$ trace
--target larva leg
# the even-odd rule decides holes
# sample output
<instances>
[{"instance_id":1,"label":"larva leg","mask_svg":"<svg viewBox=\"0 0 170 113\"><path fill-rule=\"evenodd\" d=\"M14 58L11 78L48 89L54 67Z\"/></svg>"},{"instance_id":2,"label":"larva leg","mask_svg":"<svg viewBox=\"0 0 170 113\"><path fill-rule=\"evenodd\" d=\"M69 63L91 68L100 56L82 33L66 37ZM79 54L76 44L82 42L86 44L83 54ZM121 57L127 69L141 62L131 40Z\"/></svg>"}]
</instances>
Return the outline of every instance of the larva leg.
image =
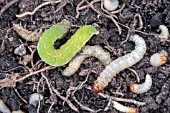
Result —
<instances>
[{"instance_id":1,"label":"larva leg","mask_svg":"<svg viewBox=\"0 0 170 113\"><path fill-rule=\"evenodd\" d=\"M73 74L77 71L81 64L84 60L85 58L93 56L94 57L98 58L104 65L108 65L111 61L110 55L109 53L104 51L105 50L101 49L103 48L97 45L93 46L86 46L81 50L83 51L80 55L76 57L70 62L68 67L62 72L62 75L67 76L69 76Z\"/></svg>"},{"instance_id":2,"label":"larva leg","mask_svg":"<svg viewBox=\"0 0 170 113\"><path fill-rule=\"evenodd\" d=\"M53 47L54 43L57 39L61 39L65 33L67 33L70 26L70 25L69 21L65 20L62 20L62 21L55 25L51 27L43 33L39 40L37 48L39 56L40 56L43 61L50 65L55 66L61 66L69 62L75 55L85 44L94 34L98 34L99 33L94 26L90 25L86 25L79 28L73 36L63 45L58 49L57 50Z\"/></svg>"},{"instance_id":3,"label":"larva leg","mask_svg":"<svg viewBox=\"0 0 170 113\"><path fill-rule=\"evenodd\" d=\"M100 74L99 76L92 86L92 88L95 92L99 93L100 92L107 86L110 81L111 83L112 78L121 71L125 69L126 68L130 67L140 61L143 57L146 51L146 44L142 37L141 37L137 35L133 35L128 39L131 41L135 42L136 45L134 50L130 53L129 53L124 56L120 57L113 61L108 65L106 67Z\"/></svg>"},{"instance_id":4,"label":"larva leg","mask_svg":"<svg viewBox=\"0 0 170 113\"><path fill-rule=\"evenodd\" d=\"M141 84L133 84L130 86L130 90L135 93L140 94L147 92L151 87L152 85L152 79L150 75L148 74L146 74L145 82Z\"/></svg>"}]
</instances>

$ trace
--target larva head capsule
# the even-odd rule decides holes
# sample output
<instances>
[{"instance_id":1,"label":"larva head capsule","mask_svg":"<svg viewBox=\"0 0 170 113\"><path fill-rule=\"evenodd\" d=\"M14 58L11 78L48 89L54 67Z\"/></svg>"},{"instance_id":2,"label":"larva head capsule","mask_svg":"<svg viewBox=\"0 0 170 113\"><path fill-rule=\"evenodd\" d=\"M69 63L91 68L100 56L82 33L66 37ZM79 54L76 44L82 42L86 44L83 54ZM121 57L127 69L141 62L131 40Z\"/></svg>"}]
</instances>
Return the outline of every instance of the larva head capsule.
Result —
<instances>
[{"instance_id":1,"label":"larva head capsule","mask_svg":"<svg viewBox=\"0 0 170 113\"><path fill-rule=\"evenodd\" d=\"M103 84L101 84L97 81L95 81L92 86L92 90L97 93L99 93L105 88L101 85Z\"/></svg>"},{"instance_id":2,"label":"larva head capsule","mask_svg":"<svg viewBox=\"0 0 170 113\"><path fill-rule=\"evenodd\" d=\"M132 85L130 87L131 92L136 93L137 93L135 89L135 87L136 86Z\"/></svg>"}]
</instances>

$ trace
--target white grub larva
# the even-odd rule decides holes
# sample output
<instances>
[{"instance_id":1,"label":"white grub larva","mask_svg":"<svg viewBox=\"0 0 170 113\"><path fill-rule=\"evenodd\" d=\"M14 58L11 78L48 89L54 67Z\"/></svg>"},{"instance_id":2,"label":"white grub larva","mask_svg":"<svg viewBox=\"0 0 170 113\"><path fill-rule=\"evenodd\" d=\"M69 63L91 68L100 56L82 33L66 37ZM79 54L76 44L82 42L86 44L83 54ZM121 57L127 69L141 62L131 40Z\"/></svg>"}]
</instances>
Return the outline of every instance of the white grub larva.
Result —
<instances>
[{"instance_id":1,"label":"white grub larva","mask_svg":"<svg viewBox=\"0 0 170 113\"><path fill-rule=\"evenodd\" d=\"M138 111L138 109L137 108L129 107L123 105L115 101L112 101L113 107L118 110L122 112L131 113L137 113Z\"/></svg>"},{"instance_id":2,"label":"white grub larva","mask_svg":"<svg viewBox=\"0 0 170 113\"><path fill-rule=\"evenodd\" d=\"M34 93L30 95L29 100L29 104L31 104L35 106L36 106L39 101L43 100L43 96L37 93Z\"/></svg>"},{"instance_id":3,"label":"white grub larva","mask_svg":"<svg viewBox=\"0 0 170 113\"><path fill-rule=\"evenodd\" d=\"M108 65L111 61L110 55L109 53L104 51L105 50L101 49L103 48L97 45L93 46L86 46L81 50L83 51L80 55L76 57L70 62L68 67L62 72L62 75L67 76L69 76L73 74L77 71L81 64L85 59L85 58L93 56L94 57L98 58L104 65Z\"/></svg>"},{"instance_id":4,"label":"white grub larva","mask_svg":"<svg viewBox=\"0 0 170 113\"><path fill-rule=\"evenodd\" d=\"M93 91L95 91L97 93L101 92L108 84L110 81L111 83L112 78L121 71L125 69L126 68L130 67L140 61L143 57L146 51L146 44L143 38L138 35L133 35L131 36L130 36L129 40L135 42L136 45L134 50L130 53L129 53L124 56L120 57L115 60L114 60L108 65L106 67L100 74L97 79L92 86Z\"/></svg>"},{"instance_id":5,"label":"white grub larva","mask_svg":"<svg viewBox=\"0 0 170 113\"><path fill-rule=\"evenodd\" d=\"M21 37L27 41L31 41L34 42L39 41L39 39L42 34L42 33L34 31L35 32L30 31L29 32L26 28L19 24L13 24L13 25L14 32L15 30L17 34L21 36Z\"/></svg>"},{"instance_id":6,"label":"white grub larva","mask_svg":"<svg viewBox=\"0 0 170 113\"><path fill-rule=\"evenodd\" d=\"M159 28L161 32L159 35L160 41L163 42L167 41L169 36L169 32L168 28L164 25L160 25Z\"/></svg>"},{"instance_id":7,"label":"white grub larva","mask_svg":"<svg viewBox=\"0 0 170 113\"><path fill-rule=\"evenodd\" d=\"M115 11L113 10L117 9L118 5L119 5L119 1L117 0L104 0L103 3L105 9L109 11Z\"/></svg>"},{"instance_id":8,"label":"white grub larva","mask_svg":"<svg viewBox=\"0 0 170 113\"><path fill-rule=\"evenodd\" d=\"M167 59L167 54L168 56L167 52L162 50L160 53L156 53L151 56L150 59L150 64L153 66L158 67L164 64L165 64L165 63Z\"/></svg>"},{"instance_id":9,"label":"white grub larva","mask_svg":"<svg viewBox=\"0 0 170 113\"><path fill-rule=\"evenodd\" d=\"M141 84L134 84L130 85L130 90L133 92L138 94L142 94L148 91L148 89L149 91L152 85L152 79L150 75L148 74L146 74L145 82Z\"/></svg>"},{"instance_id":10,"label":"white grub larva","mask_svg":"<svg viewBox=\"0 0 170 113\"><path fill-rule=\"evenodd\" d=\"M25 113L23 111L19 110L15 111L12 111L12 113Z\"/></svg>"},{"instance_id":11,"label":"white grub larva","mask_svg":"<svg viewBox=\"0 0 170 113\"><path fill-rule=\"evenodd\" d=\"M0 112L5 113L11 113L9 109L0 98Z\"/></svg>"}]
</instances>

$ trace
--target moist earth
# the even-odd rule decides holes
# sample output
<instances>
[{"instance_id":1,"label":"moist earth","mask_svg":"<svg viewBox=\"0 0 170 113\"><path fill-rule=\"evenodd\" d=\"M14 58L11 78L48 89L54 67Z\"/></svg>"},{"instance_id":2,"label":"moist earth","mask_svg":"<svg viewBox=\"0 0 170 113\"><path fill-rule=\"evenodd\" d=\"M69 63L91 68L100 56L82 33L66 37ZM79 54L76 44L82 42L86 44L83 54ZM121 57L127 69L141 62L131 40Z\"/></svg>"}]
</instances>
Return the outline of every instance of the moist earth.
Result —
<instances>
[{"instance_id":1,"label":"moist earth","mask_svg":"<svg viewBox=\"0 0 170 113\"><path fill-rule=\"evenodd\" d=\"M150 65L149 58L155 53L165 50L170 54L170 41L160 42L159 38L151 34L157 34L161 33L158 31L159 25L163 24L170 28L170 0L119 0L119 10L124 2L125 6L121 12L115 14L114 18L119 24L122 30L121 36L118 31L118 30L113 21L105 16L97 14L92 8L87 8L80 10L80 14L78 18L76 18L77 13L76 10L77 5L82 1L80 0L64 0L60 3L47 5L41 8L32 16L28 15L18 19L15 14L20 14L29 11L33 11L37 6L46 0L22 0L15 3L2 14L0 18L0 79L13 78L14 76L21 77L27 74L31 73L31 69L35 71L47 66L49 66L42 61L40 66L34 64L41 60L36 51L35 52L32 60L35 67L32 67L31 63L24 65L20 62L23 56L15 55L14 50L23 43L26 48L26 54L32 54L28 47L36 46L38 42L28 42L21 38L17 33L12 30L13 23L21 24L31 31L43 31L63 19L67 19L72 23L70 31L62 40L56 41L55 46L59 47L69 39L80 26L87 24L93 24L99 29L100 34L91 38L85 45L99 45L109 52L112 58L115 59L132 51L135 45L128 41L124 42L128 34L134 34L136 29L140 27L138 18L135 26L134 16L138 13L140 13L143 24L143 28L136 33L143 37L147 45L147 50L142 60L130 68L132 68L137 72L140 79L140 83L144 82L146 73L150 74L154 80L151 88L147 93L141 94L135 94L130 92L129 85L131 83L136 82L136 74L128 69L126 69L120 72L104 90L102 93L112 96L123 98L131 99L147 103L143 106L139 106L131 103L121 102L124 105L139 108L139 112L144 113L170 113L170 107L170 57L165 64L157 68ZM90 57L85 60L79 69L74 75L67 77L62 76L61 73L67 65L48 70L30 77L22 81L18 82L13 86L0 89L0 97L11 111L20 109L26 113L35 113L39 111L41 113L47 113L50 109L52 113L65 113L67 112L74 113L75 111L69 107L67 103L65 102L55 94L51 94L47 82L40 74L44 74L52 86L59 91L62 96L66 97L68 90L70 86L77 86L86 79L87 75L89 74L88 80L84 83L83 87L74 93L74 97L84 106L86 106L94 110L98 110L102 113L119 113L119 111L110 106L108 110L104 111L105 108L108 104L109 100L102 97L90 90L86 88L92 84L104 67L96 58ZM27 103L30 95L35 92L37 92L45 96L39 107ZM83 109L83 108L73 100L73 96L69 96L68 100L78 108L79 112L84 113L91 111ZM103 12L100 7L100 2L94 3L95 9L100 12ZM11 1L7 0L0 3L0 9ZM90 0L86 0L81 6L86 5L90 2ZM113 93L114 92L120 92L124 94L124 96ZM53 107L49 107L53 104Z\"/></svg>"}]
</instances>

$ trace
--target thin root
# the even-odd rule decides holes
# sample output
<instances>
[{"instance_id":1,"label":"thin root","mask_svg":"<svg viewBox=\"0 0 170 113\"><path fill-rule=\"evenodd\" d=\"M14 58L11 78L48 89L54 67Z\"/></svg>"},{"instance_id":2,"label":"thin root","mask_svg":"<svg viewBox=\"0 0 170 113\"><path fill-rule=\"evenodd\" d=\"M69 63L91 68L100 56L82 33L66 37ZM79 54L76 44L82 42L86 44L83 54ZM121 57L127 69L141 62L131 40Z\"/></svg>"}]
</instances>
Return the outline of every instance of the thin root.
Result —
<instances>
[{"instance_id":1,"label":"thin root","mask_svg":"<svg viewBox=\"0 0 170 113\"><path fill-rule=\"evenodd\" d=\"M136 76L138 84L140 81L140 79L138 74L134 69L130 68L128 68L129 70L133 72Z\"/></svg>"},{"instance_id":2,"label":"thin root","mask_svg":"<svg viewBox=\"0 0 170 113\"><path fill-rule=\"evenodd\" d=\"M59 97L68 104L70 108L77 112L79 112L78 108L74 105L71 103L71 101L66 98L62 96L61 96L60 92L53 87L52 89L58 97Z\"/></svg>"},{"instance_id":3,"label":"thin root","mask_svg":"<svg viewBox=\"0 0 170 113\"><path fill-rule=\"evenodd\" d=\"M16 15L16 17L20 18L25 16L28 15L34 15L38 9L39 9L47 5L52 4L56 4L62 1L60 0L56 1L51 1L45 2L36 7L32 12L24 12L26 13Z\"/></svg>"},{"instance_id":4,"label":"thin root","mask_svg":"<svg viewBox=\"0 0 170 113\"><path fill-rule=\"evenodd\" d=\"M0 18L2 14L10 7L14 4L18 2L20 0L13 0L11 1L4 6L0 11Z\"/></svg>"}]
</instances>

